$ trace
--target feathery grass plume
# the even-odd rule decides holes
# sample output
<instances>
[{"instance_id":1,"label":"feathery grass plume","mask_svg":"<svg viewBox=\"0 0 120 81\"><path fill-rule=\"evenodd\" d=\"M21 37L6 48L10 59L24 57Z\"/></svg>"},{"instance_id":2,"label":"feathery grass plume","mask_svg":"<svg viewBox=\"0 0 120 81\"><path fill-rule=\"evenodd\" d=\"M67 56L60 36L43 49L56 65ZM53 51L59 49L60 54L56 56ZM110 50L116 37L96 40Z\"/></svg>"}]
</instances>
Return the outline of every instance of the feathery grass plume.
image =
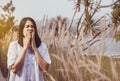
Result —
<instances>
[{"instance_id":1,"label":"feathery grass plume","mask_svg":"<svg viewBox=\"0 0 120 81\"><path fill-rule=\"evenodd\" d=\"M47 73L45 73L45 81L86 81L114 81L119 80L120 72L119 67L120 69L120 61L119 59L115 60L110 60L110 57L104 56L105 49L108 48L104 45L105 43L104 36L105 38L106 34L104 35L99 36L99 41L97 41L101 44L97 44L93 43L91 46L91 42L85 43L90 40L87 40L83 38L85 37L82 37L82 41L80 38L77 39L74 34L69 31L69 25L62 22L62 18L57 17L59 18L55 19L51 20L53 21L48 21L47 19L47 23L44 24L45 28L44 26L43 28L41 23L36 23L41 25L36 25L39 27L38 30L39 36L41 37L42 41L46 43L49 50L52 61L52 63L49 68ZM4 58L4 61L1 61L2 59L0 59L0 64L1 62L0 67L6 63L3 62L7 59L3 57L3 55L6 55L8 45L11 41L17 39L17 32L13 32L12 29L9 34L3 39L5 40L0 40L0 44L6 43L6 47L5 45L2 45L4 49L4 51L0 51L1 52L5 54L2 54L2 57ZM89 47L85 50L83 50L85 46ZM15 37L16 35L16 39L12 38ZM92 37L90 36L90 39L94 37ZM101 32L105 32L107 31L103 31ZM1 56L1 54L0 53L0 58ZM99 49L102 48L104 49ZM94 40L96 39L92 39Z\"/></svg>"},{"instance_id":2,"label":"feathery grass plume","mask_svg":"<svg viewBox=\"0 0 120 81\"><path fill-rule=\"evenodd\" d=\"M56 37L54 33L55 32L56 22L58 22L58 21L53 20L55 21L52 21L51 29L46 28L46 30L44 36L44 40L46 40L45 42L47 42L49 49L52 60L52 63L50 67L48 72L53 76L56 81L112 81L112 75L113 77L111 70L112 68L115 69L115 67L111 67L110 64L111 63L109 59L109 57L104 56L104 50L107 48L103 45L105 44L104 39L104 37L107 35L104 33L106 35L101 35L101 39L99 39L99 43L100 41L102 45L100 46L104 49L99 49L99 47L94 45L93 48L89 47L89 51L92 51L87 53L86 54L85 56L85 51L84 53L83 48L86 43L83 42L83 40L75 39L74 36L72 36L71 32L67 29L68 30L64 30L64 26L62 25L60 25L60 21L59 19L59 25L58 34ZM96 50L96 55L92 55ZM75 41L74 46L73 43L74 39ZM50 38L50 41L46 39ZM50 42L51 39L52 41L53 40L51 44L51 40ZM105 26L105 24L102 25ZM101 31L104 32L106 31ZM113 80L115 80L114 78ZM63 27L60 27L61 26ZM92 50L93 49L95 50ZM118 74L119 76L119 73Z\"/></svg>"}]
</instances>

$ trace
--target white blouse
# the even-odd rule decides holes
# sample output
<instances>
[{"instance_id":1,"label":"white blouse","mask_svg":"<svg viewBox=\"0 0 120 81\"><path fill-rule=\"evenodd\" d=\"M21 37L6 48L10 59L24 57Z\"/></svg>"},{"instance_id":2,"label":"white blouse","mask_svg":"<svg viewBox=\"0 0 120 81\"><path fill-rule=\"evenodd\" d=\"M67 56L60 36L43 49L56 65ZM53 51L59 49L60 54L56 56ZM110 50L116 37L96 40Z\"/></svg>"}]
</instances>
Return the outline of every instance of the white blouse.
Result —
<instances>
[{"instance_id":1,"label":"white blouse","mask_svg":"<svg viewBox=\"0 0 120 81\"><path fill-rule=\"evenodd\" d=\"M18 43L18 41L14 41L10 43L7 56L7 66L10 71L10 74L9 81L44 81L43 75L42 71L39 69L39 66L35 58L35 56L32 51L31 53L30 50L27 50L26 55L24 61L23 67L21 71L20 71L16 74L14 74L11 70L11 65L15 63L16 59L20 53L22 49L22 48ZM41 43L41 44L38 49L43 59L49 64L51 64L51 61L48 50L45 43Z\"/></svg>"}]
</instances>

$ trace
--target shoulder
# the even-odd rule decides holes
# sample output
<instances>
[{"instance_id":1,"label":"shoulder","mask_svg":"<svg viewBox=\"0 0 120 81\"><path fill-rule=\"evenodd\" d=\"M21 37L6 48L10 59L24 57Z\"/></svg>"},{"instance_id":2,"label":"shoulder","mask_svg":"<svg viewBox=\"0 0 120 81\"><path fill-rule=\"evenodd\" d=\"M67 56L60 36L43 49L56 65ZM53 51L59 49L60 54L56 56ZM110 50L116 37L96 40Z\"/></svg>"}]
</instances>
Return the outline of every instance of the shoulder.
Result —
<instances>
[{"instance_id":1,"label":"shoulder","mask_svg":"<svg viewBox=\"0 0 120 81\"><path fill-rule=\"evenodd\" d=\"M13 46L14 46L18 44L18 43L17 39L16 41L13 41L8 45Z\"/></svg>"},{"instance_id":2,"label":"shoulder","mask_svg":"<svg viewBox=\"0 0 120 81\"><path fill-rule=\"evenodd\" d=\"M46 49L47 47L45 43L43 42L41 42L41 46L40 44L39 49Z\"/></svg>"},{"instance_id":3,"label":"shoulder","mask_svg":"<svg viewBox=\"0 0 120 81\"><path fill-rule=\"evenodd\" d=\"M45 58L46 55L49 55L48 49L46 44L43 42L42 42L38 49L42 57Z\"/></svg>"},{"instance_id":4,"label":"shoulder","mask_svg":"<svg viewBox=\"0 0 120 81\"><path fill-rule=\"evenodd\" d=\"M45 43L43 42L42 41L40 47L45 48L47 47Z\"/></svg>"}]
</instances>

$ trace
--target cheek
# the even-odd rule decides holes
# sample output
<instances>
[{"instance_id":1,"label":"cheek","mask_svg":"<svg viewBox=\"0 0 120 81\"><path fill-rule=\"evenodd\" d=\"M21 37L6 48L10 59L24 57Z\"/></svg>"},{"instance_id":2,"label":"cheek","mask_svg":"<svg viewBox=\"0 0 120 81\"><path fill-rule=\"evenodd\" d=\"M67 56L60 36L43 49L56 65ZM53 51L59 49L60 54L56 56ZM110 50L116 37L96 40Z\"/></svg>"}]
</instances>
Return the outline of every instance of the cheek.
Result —
<instances>
[{"instance_id":1,"label":"cheek","mask_svg":"<svg viewBox=\"0 0 120 81\"><path fill-rule=\"evenodd\" d=\"M35 30L33 28L32 34L34 35L35 34Z\"/></svg>"},{"instance_id":2,"label":"cheek","mask_svg":"<svg viewBox=\"0 0 120 81\"><path fill-rule=\"evenodd\" d=\"M27 33L25 29L23 31L23 36L26 36L26 32Z\"/></svg>"}]
</instances>

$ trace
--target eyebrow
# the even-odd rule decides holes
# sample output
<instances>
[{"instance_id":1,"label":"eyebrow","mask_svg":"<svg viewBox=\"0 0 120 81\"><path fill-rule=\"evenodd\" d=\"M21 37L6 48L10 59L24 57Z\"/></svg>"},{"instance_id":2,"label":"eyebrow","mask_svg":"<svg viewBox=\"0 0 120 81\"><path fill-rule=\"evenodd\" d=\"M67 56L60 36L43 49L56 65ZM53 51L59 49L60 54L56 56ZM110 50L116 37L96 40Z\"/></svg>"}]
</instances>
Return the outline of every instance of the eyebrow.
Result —
<instances>
[{"instance_id":1,"label":"eyebrow","mask_svg":"<svg viewBox=\"0 0 120 81\"><path fill-rule=\"evenodd\" d=\"M27 26L35 26L33 25L24 25Z\"/></svg>"}]
</instances>

